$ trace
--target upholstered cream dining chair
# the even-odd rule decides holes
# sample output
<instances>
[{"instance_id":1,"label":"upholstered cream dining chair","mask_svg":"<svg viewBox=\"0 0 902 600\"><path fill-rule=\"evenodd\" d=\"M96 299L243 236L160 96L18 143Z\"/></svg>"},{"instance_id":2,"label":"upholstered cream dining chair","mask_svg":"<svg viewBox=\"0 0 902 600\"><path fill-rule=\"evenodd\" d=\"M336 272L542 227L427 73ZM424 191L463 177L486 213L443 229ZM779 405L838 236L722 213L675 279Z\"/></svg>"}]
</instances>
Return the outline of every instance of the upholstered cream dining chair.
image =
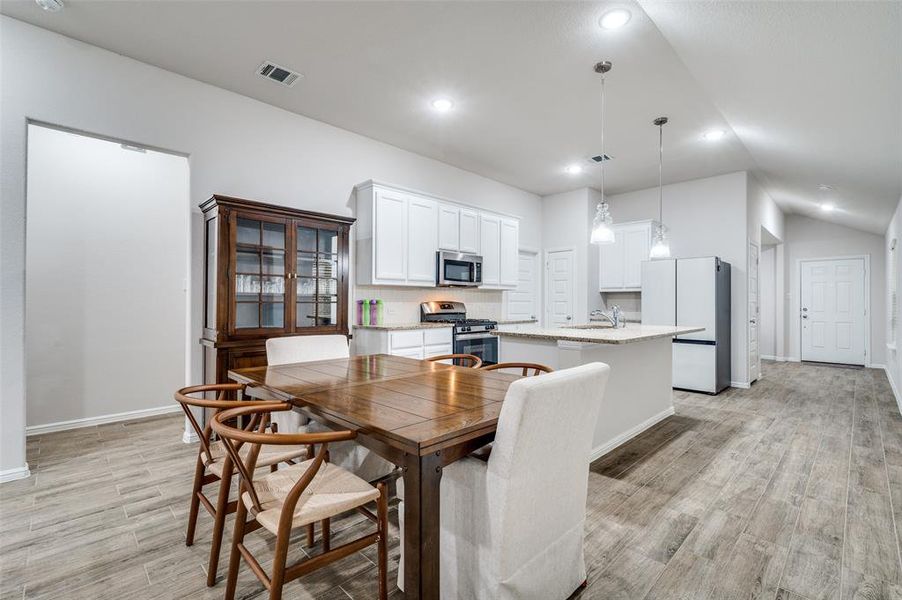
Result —
<instances>
[{"instance_id":1,"label":"upholstered cream dining chair","mask_svg":"<svg viewBox=\"0 0 902 600\"><path fill-rule=\"evenodd\" d=\"M271 338L266 341L267 361L270 366L334 359L346 358L350 356L348 341L345 335L305 335ZM329 461L368 481L373 481L391 474L396 467L363 446L351 441L330 444ZM287 433L315 433L332 431L327 427L293 411L286 413L273 413L272 419L277 425L277 430Z\"/></svg>"},{"instance_id":2,"label":"upholstered cream dining chair","mask_svg":"<svg viewBox=\"0 0 902 600\"><path fill-rule=\"evenodd\" d=\"M583 541L589 467L594 432L611 367L601 363L592 363L514 382L508 390L501 410L494 445L487 458L466 457L444 468L441 485L440 596L443 600L462 598L485 600L565 600L586 581ZM398 509L403 550L403 501ZM397 584L403 586L403 551Z\"/></svg>"}]
</instances>

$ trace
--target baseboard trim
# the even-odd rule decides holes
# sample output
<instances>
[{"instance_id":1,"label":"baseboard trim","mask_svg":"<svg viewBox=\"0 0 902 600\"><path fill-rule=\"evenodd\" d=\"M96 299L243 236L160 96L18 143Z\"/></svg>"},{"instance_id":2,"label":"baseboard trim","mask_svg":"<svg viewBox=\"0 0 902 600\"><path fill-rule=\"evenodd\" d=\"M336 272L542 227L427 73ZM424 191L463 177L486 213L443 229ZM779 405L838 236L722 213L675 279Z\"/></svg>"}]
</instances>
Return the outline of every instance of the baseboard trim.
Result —
<instances>
[{"instance_id":1,"label":"baseboard trim","mask_svg":"<svg viewBox=\"0 0 902 600\"><path fill-rule=\"evenodd\" d=\"M730 387L738 388L743 389L748 389L751 387L751 383L747 382L730 381Z\"/></svg>"},{"instance_id":2,"label":"baseboard trim","mask_svg":"<svg viewBox=\"0 0 902 600\"><path fill-rule=\"evenodd\" d=\"M900 415L902 415L902 398L890 372L890 370L884 365L882 365L892 390Z\"/></svg>"},{"instance_id":3,"label":"baseboard trim","mask_svg":"<svg viewBox=\"0 0 902 600\"><path fill-rule=\"evenodd\" d=\"M142 418L178 412L182 409L177 403L164 406L125 412L51 423L26 427L26 436L31 436L88 427L115 422Z\"/></svg>"},{"instance_id":4,"label":"baseboard trim","mask_svg":"<svg viewBox=\"0 0 902 600\"><path fill-rule=\"evenodd\" d=\"M27 462L23 467L19 467L2 471L0 471L0 483L4 483L27 478L31 476L31 473Z\"/></svg>"},{"instance_id":5,"label":"baseboard trim","mask_svg":"<svg viewBox=\"0 0 902 600\"><path fill-rule=\"evenodd\" d=\"M657 414L636 426L627 430L606 443L593 449L590 455L590 463L612 451L661 421L675 414L675 407L671 407Z\"/></svg>"}]
</instances>

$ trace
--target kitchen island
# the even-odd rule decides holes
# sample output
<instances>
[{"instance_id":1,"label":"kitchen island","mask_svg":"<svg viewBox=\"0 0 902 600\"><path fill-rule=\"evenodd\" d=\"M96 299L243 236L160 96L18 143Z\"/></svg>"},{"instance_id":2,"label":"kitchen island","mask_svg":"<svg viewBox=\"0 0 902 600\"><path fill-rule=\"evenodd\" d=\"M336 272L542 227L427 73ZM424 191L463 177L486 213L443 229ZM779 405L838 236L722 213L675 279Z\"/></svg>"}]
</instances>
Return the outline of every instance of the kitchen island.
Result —
<instances>
[{"instance_id":1,"label":"kitchen island","mask_svg":"<svg viewBox=\"0 0 902 600\"><path fill-rule=\"evenodd\" d=\"M536 326L520 326L495 332L500 339L499 362L527 362L544 364L556 370L594 362L604 362L612 369L594 433L592 461L674 413L672 398L672 337L702 331L701 327L652 326L630 323L620 329L596 324L559 328L544 328Z\"/></svg>"}]
</instances>

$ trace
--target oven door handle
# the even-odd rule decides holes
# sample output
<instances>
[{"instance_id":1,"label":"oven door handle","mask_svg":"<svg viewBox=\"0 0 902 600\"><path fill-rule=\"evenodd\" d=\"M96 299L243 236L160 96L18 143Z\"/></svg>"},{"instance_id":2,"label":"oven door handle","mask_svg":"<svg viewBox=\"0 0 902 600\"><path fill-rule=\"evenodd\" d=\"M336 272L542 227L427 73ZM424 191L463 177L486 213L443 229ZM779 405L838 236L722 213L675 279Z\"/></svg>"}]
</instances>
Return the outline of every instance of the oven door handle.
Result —
<instances>
[{"instance_id":1,"label":"oven door handle","mask_svg":"<svg viewBox=\"0 0 902 600\"><path fill-rule=\"evenodd\" d=\"M491 333L472 333L468 334L454 334L454 340L462 340L485 339L493 338L498 337Z\"/></svg>"}]
</instances>

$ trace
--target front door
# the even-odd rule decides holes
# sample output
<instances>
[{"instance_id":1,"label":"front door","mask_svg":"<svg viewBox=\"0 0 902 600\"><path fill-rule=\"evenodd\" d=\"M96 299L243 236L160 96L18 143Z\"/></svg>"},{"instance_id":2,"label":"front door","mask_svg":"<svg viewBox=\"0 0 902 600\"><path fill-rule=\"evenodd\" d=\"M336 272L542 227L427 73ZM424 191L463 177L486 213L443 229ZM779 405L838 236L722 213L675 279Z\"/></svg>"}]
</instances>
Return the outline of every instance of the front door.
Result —
<instances>
[{"instance_id":1,"label":"front door","mask_svg":"<svg viewBox=\"0 0 902 600\"><path fill-rule=\"evenodd\" d=\"M573 318L575 275L575 250L569 249L546 252L546 273L547 290L546 311L546 322L549 327L567 326L573 323Z\"/></svg>"},{"instance_id":2,"label":"front door","mask_svg":"<svg viewBox=\"0 0 902 600\"><path fill-rule=\"evenodd\" d=\"M517 288L507 293L507 320L537 320L537 284L538 278L537 259L538 255L534 252L520 251L518 259L518 275Z\"/></svg>"},{"instance_id":3,"label":"front door","mask_svg":"<svg viewBox=\"0 0 902 600\"><path fill-rule=\"evenodd\" d=\"M748 336L749 381L754 382L759 378L760 372L759 333L759 317L760 313L759 306L759 248L755 243L749 243L748 266L748 315L749 319Z\"/></svg>"},{"instance_id":4,"label":"front door","mask_svg":"<svg viewBox=\"0 0 902 600\"><path fill-rule=\"evenodd\" d=\"M801 262L800 322L801 330L801 360L866 365L865 329L866 325L865 284L865 267L863 258L814 260Z\"/></svg>"}]
</instances>

